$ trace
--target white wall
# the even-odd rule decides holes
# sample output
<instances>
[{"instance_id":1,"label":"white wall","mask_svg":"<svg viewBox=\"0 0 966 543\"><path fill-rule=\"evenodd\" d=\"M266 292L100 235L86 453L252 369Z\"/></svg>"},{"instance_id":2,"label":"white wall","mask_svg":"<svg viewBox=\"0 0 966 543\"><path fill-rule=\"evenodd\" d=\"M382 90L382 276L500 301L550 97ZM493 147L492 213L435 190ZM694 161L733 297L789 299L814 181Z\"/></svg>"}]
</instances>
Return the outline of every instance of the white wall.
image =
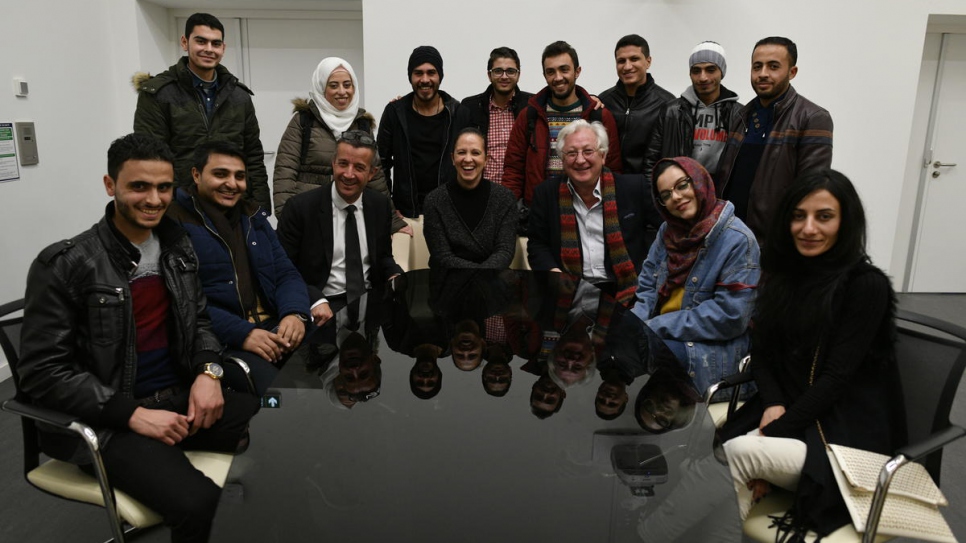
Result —
<instances>
[{"instance_id":1,"label":"white wall","mask_svg":"<svg viewBox=\"0 0 966 543\"><path fill-rule=\"evenodd\" d=\"M875 262L896 275L903 270L893 261L893 249L904 253L897 259L903 263L907 243L894 246L900 207L910 202L901 200L924 40L929 14L966 14L966 3L949 0L874 0L787 2L741 0L713 1L600 0L596 2L561 0L551 3L491 0L470 13L465 5L437 0L365 0L364 17L368 108L378 115L390 97L409 92L404 66L413 47L424 44L435 45L443 55L445 76L441 88L459 99L485 89L485 62L491 48L506 44L521 53L523 89L535 91L545 86L540 75L540 53L546 44L564 38L578 50L583 72L577 82L596 94L616 83L612 46L624 34L639 33L649 40L653 61L651 71L660 85L677 95L689 84L687 61L692 46L708 38L724 45L730 66L723 84L737 92L745 103L753 96L749 82L750 55L755 41L771 34L793 38L799 49L799 72L793 84L800 93L829 110L835 124L833 166L848 175L858 187L869 216L870 252ZM573 21L562 25L541 24L551 13L569 16Z\"/></svg>"},{"instance_id":2,"label":"white wall","mask_svg":"<svg viewBox=\"0 0 966 543\"><path fill-rule=\"evenodd\" d=\"M831 112L836 125L834 166L849 175L858 186L869 212L871 253L877 263L899 274L907 246L899 220L909 221L904 178L908 161L916 93L929 14L966 15L966 3L955 0L872 0L795 2L688 0L600 0L595 2L560 0L551 4L501 0L477 4L438 0L364 0L363 9L365 56L365 102L378 119L389 98L410 92L405 67L413 46L435 44L445 59L443 89L460 98L480 92L486 86L485 63L489 50L502 44L516 48L522 57L522 86L532 92L542 87L539 59L543 46L557 39L566 39L579 51L583 72L578 82L595 94L614 84L613 45L622 34L640 33L651 42L654 75L660 85L677 94L688 85L687 58L693 45L707 38L720 42L728 52L730 67L724 83L747 101L751 95L747 67L754 42L765 35L785 35L799 43L800 55L796 89ZM129 131L136 97L130 86L130 75L139 70L159 71L174 60L172 10L129 0L35 0L3 3L3 40L0 52L0 122L35 121L41 164L21 169L21 180L0 184L0 301L22 296L27 267L39 250L50 243L75 234L97 220L107 199L101 184L109 141ZM26 77L32 90L28 98L16 98L11 91L13 77ZM572 18L568 25L541 25L551 12ZM206 2L198 0L196 9L206 9Z\"/></svg>"},{"instance_id":3,"label":"white wall","mask_svg":"<svg viewBox=\"0 0 966 543\"><path fill-rule=\"evenodd\" d=\"M137 23L139 5L129 0L90 0L83 2L60 0L31 0L30 2L3 2L3 43L0 47L0 122L34 121L41 163L35 166L21 167L21 179L0 185L0 300L9 301L23 296L26 272L35 255L48 244L81 232L99 219L108 200L101 179L106 170L106 151L110 141L130 130L136 97L130 85L130 76L140 68L140 51L149 49L139 37L143 27ZM30 94L25 99L13 96L12 77L23 77L29 82ZM0 380L10 374L4 362L0 364Z\"/></svg>"}]
</instances>

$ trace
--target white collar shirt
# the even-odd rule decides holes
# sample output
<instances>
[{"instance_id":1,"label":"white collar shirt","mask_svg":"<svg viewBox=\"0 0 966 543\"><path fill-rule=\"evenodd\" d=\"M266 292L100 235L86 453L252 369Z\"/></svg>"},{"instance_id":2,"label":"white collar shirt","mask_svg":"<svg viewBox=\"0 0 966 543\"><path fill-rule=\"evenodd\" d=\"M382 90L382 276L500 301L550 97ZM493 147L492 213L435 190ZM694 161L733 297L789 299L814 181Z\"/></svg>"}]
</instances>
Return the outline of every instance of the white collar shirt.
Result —
<instances>
[{"instance_id":1,"label":"white collar shirt","mask_svg":"<svg viewBox=\"0 0 966 543\"><path fill-rule=\"evenodd\" d=\"M333 241L332 261L329 276L322 293L327 297L346 293L346 272L345 229L347 212L345 210L348 205L339 194L333 182L331 187L332 195ZM357 208L355 214L362 259L363 271L366 290L370 288L369 276L370 262L365 225L363 214L363 199L361 195L353 204Z\"/></svg>"},{"instance_id":2,"label":"white collar shirt","mask_svg":"<svg viewBox=\"0 0 966 543\"><path fill-rule=\"evenodd\" d=\"M606 246L604 234L604 224L601 189L599 178L592 194L598 199L589 209L568 179L567 185L571 193L581 246L582 276L585 280L595 283L611 281L609 270L606 264Z\"/></svg>"}]
</instances>

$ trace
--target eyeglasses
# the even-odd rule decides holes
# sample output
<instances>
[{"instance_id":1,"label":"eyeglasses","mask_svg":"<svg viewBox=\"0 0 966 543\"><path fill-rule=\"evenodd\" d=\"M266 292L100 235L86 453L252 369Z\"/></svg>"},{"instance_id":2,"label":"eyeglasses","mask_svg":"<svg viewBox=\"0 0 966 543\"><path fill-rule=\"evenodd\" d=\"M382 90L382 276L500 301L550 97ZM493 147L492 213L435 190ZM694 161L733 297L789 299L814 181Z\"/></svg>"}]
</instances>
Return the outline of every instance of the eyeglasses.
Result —
<instances>
[{"instance_id":1,"label":"eyeglasses","mask_svg":"<svg viewBox=\"0 0 966 543\"><path fill-rule=\"evenodd\" d=\"M344 142L353 143L358 143L365 146L375 147L377 141L370 135L364 131L354 130L344 132L339 139L338 143Z\"/></svg>"},{"instance_id":2,"label":"eyeglasses","mask_svg":"<svg viewBox=\"0 0 966 543\"><path fill-rule=\"evenodd\" d=\"M502 77L505 75L509 77L513 77L519 75L519 70L515 68L494 68L487 71L491 74L496 77Z\"/></svg>"},{"instance_id":3,"label":"eyeglasses","mask_svg":"<svg viewBox=\"0 0 966 543\"><path fill-rule=\"evenodd\" d=\"M675 414L675 410L673 406L668 404L664 404L658 405L652 398L647 398L642 402L641 406L644 411L652 417L657 425L664 430L670 429L674 424L673 418Z\"/></svg>"},{"instance_id":4,"label":"eyeglasses","mask_svg":"<svg viewBox=\"0 0 966 543\"><path fill-rule=\"evenodd\" d=\"M563 158L571 163L577 159L578 155L582 156L586 160L591 160L599 151L595 149L588 148L581 150L570 150L563 153Z\"/></svg>"},{"instance_id":5,"label":"eyeglasses","mask_svg":"<svg viewBox=\"0 0 966 543\"><path fill-rule=\"evenodd\" d=\"M661 205L664 206L672 197L673 193L682 194L693 186L693 180L689 177L684 177L675 184L672 190L661 191L658 195Z\"/></svg>"},{"instance_id":6,"label":"eyeglasses","mask_svg":"<svg viewBox=\"0 0 966 543\"><path fill-rule=\"evenodd\" d=\"M357 402L366 402L379 396L381 391L377 389L366 393L358 393L356 394L350 393L347 395L350 400Z\"/></svg>"}]
</instances>

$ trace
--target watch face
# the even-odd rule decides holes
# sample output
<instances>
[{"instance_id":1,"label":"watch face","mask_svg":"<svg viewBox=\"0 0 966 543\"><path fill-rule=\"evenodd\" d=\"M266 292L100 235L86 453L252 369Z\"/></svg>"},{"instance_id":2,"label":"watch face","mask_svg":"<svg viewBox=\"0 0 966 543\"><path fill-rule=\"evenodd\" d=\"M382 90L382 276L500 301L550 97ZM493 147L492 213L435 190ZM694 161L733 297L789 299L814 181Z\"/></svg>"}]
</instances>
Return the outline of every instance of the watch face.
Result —
<instances>
[{"instance_id":1,"label":"watch face","mask_svg":"<svg viewBox=\"0 0 966 543\"><path fill-rule=\"evenodd\" d=\"M205 371L218 378L223 377L224 371L220 364L214 363L208 363Z\"/></svg>"}]
</instances>

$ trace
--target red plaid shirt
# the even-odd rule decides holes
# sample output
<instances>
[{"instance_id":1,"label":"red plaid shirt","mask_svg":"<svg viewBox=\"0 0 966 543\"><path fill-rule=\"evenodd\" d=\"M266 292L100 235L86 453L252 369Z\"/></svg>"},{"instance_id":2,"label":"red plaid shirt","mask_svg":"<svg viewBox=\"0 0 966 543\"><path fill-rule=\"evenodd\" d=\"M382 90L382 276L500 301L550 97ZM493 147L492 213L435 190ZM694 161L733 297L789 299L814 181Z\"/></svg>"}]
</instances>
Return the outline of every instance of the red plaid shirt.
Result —
<instances>
[{"instance_id":1,"label":"red plaid shirt","mask_svg":"<svg viewBox=\"0 0 966 543\"><path fill-rule=\"evenodd\" d=\"M502 180L505 156L508 142L515 118L510 107L511 102L507 103L506 107L500 107L495 104L491 95L489 103L489 127L487 136L488 144L487 154L488 159L484 172L484 177L494 183L502 185Z\"/></svg>"}]
</instances>

